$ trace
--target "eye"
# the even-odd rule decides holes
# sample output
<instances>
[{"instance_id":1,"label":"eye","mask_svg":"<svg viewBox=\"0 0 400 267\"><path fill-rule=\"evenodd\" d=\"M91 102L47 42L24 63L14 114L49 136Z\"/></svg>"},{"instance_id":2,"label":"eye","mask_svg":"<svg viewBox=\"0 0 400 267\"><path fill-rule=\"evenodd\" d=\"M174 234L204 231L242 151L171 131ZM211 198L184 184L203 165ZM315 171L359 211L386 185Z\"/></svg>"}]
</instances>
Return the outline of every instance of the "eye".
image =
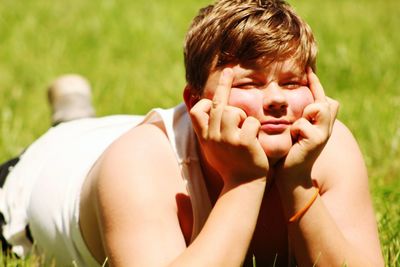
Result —
<instances>
[{"instance_id":1,"label":"eye","mask_svg":"<svg viewBox=\"0 0 400 267\"><path fill-rule=\"evenodd\" d=\"M290 82L285 82L281 84L282 87L286 89L296 89L302 86L302 84L298 81L288 81Z\"/></svg>"},{"instance_id":2,"label":"eye","mask_svg":"<svg viewBox=\"0 0 400 267\"><path fill-rule=\"evenodd\" d=\"M257 87L258 86L254 83L240 83L236 84L233 84L232 87L240 89L252 89Z\"/></svg>"},{"instance_id":3,"label":"eye","mask_svg":"<svg viewBox=\"0 0 400 267\"><path fill-rule=\"evenodd\" d=\"M292 79L289 79L285 81L284 79L280 85L280 86L286 89L291 90L299 88L303 86L307 86L307 80L305 79L301 79L296 78Z\"/></svg>"}]
</instances>

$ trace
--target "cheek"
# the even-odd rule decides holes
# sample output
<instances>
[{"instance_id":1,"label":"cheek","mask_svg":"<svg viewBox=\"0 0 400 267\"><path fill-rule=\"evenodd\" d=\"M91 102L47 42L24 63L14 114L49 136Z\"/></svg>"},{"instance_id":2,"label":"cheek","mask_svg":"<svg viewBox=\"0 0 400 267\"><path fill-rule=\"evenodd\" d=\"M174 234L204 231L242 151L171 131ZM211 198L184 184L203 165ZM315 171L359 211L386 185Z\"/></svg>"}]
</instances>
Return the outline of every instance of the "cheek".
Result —
<instances>
[{"instance_id":1,"label":"cheek","mask_svg":"<svg viewBox=\"0 0 400 267\"><path fill-rule=\"evenodd\" d=\"M314 102L313 97L310 90L307 88L300 88L302 89L292 90L287 92L287 100L290 108L296 118L298 118L302 116L304 108L308 105Z\"/></svg>"},{"instance_id":2,"label":"cheek","mask_svg":"<svg viewBox=\"0 0 400 267\"><path fill-rule=\"evenodd\" d=\"M253 116L257 116L261 109L262 112L262 102L263 96L261 91L259 90L253 90L251 89L247 90L232 88L230 94L229 102L228 104L232 106L237 107L243 110L248 116L252 115Z\"/></svg>"}]
</instances>

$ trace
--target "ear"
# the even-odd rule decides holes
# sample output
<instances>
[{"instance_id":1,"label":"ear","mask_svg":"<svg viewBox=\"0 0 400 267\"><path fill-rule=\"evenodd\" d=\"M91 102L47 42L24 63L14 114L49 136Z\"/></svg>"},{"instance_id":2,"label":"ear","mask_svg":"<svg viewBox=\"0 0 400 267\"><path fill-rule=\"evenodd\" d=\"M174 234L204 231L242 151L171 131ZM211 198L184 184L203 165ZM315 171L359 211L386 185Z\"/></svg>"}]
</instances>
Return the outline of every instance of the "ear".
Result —
<instances>
[{"instance_id":1,"label":"ear","mask_svg":"<svg viewBox=\"0 0 400 267\"><path fill-rule=\"evenodd\" d=\"M184 101L188 110L190 110L199 100L199 98L197 97L192 93L193 91L192 87L190 85L186 85L184 90L183 95Z\"/></svg>"}]
</instances>

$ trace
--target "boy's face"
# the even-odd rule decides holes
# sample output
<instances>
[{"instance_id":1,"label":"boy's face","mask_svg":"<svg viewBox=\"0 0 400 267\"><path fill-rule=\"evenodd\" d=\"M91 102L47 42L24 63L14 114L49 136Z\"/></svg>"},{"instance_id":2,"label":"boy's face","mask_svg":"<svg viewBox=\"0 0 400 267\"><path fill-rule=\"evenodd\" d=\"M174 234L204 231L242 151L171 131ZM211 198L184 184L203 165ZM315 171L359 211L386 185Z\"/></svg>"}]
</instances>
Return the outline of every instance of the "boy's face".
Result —
<instances>
[{"instance_id":1,"label":"boy's face","mask_svg":"<svg viewBox=\"0 0 400 267\"><path fill-rule=\"evenodd\" d=\"M290 132L291 124L301 117L305 107L314 101L312 94L308 86L307 74L305 68L300 67L293 60L289 60L273 62L266 67L252 67L237 65L232 65L234 76L233 82L228 104L242 109L249 116L254 117L260 121L261 125L258 138L268 158L275 161L281 158L287 154L292 145L292 138ZM203 97L212 99L220 77L221 71L217 70L210 74L205 86L203 93Z\"/></svg>"}]
</instances>

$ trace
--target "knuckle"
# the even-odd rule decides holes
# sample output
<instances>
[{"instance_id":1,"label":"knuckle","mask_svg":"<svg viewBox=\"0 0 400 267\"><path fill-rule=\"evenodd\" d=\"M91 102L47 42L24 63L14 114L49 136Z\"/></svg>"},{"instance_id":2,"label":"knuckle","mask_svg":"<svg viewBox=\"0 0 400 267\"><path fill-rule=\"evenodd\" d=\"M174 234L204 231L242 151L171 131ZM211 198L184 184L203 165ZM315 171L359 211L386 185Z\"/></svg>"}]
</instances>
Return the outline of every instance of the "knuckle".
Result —
<instances>
[{"instance_id":1,"label":"knuckle","mask_svg":"<svg viewBox=\"0 0 400 267\"><path fill-rule=\"evenodd\" d=\"M306 114L311 112L316 109L316 108L318 104L319 103L312 103L308 105L304 108L303 113L304 113Z\"/></svg>"},{"instance_id":2,"label":"knuckle","mask_svg":"<svg viewBox=\"0 0 400 267\"><path fill-rule=\"evenodd\" d=\"M201 138L204 140L208 140L209 139L209 135L207 130L206 129L202 129L201 132Z\"/></svg>"},{"instance_id":3,"label":"knuckle","mask_svg":"<svg viewBox=\"0 0 400 267\"><path fill-rule=\"evenodd\" d=\"M330 106L328 102L318 102L320 103L316 103L316 108L320 110L328 109Z\"/></svg>"},{"instance_id":4,"label":"knuckle","mask_svg":"<svg viewBox=\"0 0 400 267\"><path fill-rule=\"evenodd\" d=\"M212 102L212 108L215 109L219 109L223 108L223 106L222 102L218 99L213 99Z\"/></svg>"},{"instance_id":5,"label":"knuckle","mask_svg":"<svg viewBox=\"0 0 400 267\"><path fill-rule=\"evenodd\" d=\"M189 114L192 115L192 114L194 115L198 113L203 111L209 104L210 100L206 99L201 99L190 109Z\"/></svg>"},{"instance_id":6,"label":"knuckle","mask_svg":"<svg viewBox=\"0 0 400 267\"><path fill-rule=\"evenodd\" d=\"M330 104L326 103L326 104L321 105L320 110L321 111L325 113L326 114L330 114L331 109L332 111L332 106L331 108Z\"/></svg>"},{"instance_id":7,"label":"knuckle","mask_svg":"<svg viewBox=\"0 0 400 267\"><path fill-rule=\"evenodd\" d=\"M225 106L223 111L222 114L222 119L228 123L230 123L243 120L245 117L246 116L242 110L234 107L226 106Z\"/></svg>"},{"instance_id":8,"label":"knuckle","mask_svg":"<svg viewBox=\"0 0 400 267\"><path fill-rule=\"evenodd\" d=\"M231 118L234 114L235 113L231 111L228 107L224 107L224 109L222 111L222 117L225 118Z\"/></svg>"},{"instance_id":9,"label":"knuckle","mask_svg":"<svg viewBox=\"0 0 400 267\"><path fill-rule=\"evenodd\" d=\"M297 127L302 127L304 125L309 123L309 121L305 118L301 117L303 118L300 118L296 121L295 121L293 125Z\"/></svg>"},{"instance_id":10,"label":"knuckle","mask_svg":"<svg viewBox=\"0 0 400 267\"><path fill-rule=\"evenodd\" d=\"M247 123L254 125L260 125L259 119L258 121L256 118L255 118L251 116L250 116L246 118Z\"/></svg>"},{"instance_id":11,"label":"knuckle","mask_svg":"<svg viewBox=\"0 0 400 267\"><path fill-rule=\"evenodd\" d=\"M332 98L327 96L326 98L328 102L333 103L340 103L338 101Z\"/></svg>"},{"instance_id":12,"label":"knuckle","mask_svg":"<svg viewBox=\"0 0 400 267\"><path fill-rule=\"evenodd\" d=\"M199 112L194 106L191 110L190 108L189 114L191 118L196 118L198 116L198 112Z\"/></svg>"},{"instance_id":13,"label":"knuckle","mask_svg":"<svg viewBox=\"0 0 400 267\"><path fill-rule=\"evenodd\" d=\"M234 134L226 134L221 136L221 142L226 145L227 144L232 145L230 146L236 147L240 145L240 139Z\"/></svg>"},{"instance_id":14,"label":"knuckle","mask_svg":"<svg viewBox=\"0 0 400 267\"><path fill-rule=\"evenodd\" d=\"M219 133L210 132L207 132L206 134L205 132L206 140L213 142L217 142L220 141L221 137Z\"/></svg>"},{"instance_id":15,"label":"knuckle","mask_svg":"<svg viewBox=\"0 0 400 267\"><path fill-rule=\"evenodd\" d=\"M334 100L331 102L331 106L335 109L337 110L340 106L340 103L338 101Z\"/></svg>"},{"instance_id":16,"label":"knuckle","mask_svg":"<svg viewBox=\"0 0 400 267\"><path fill-rule=\"evenodd\" d=\"M233 114L237 114L239 113L239 109L235 107L227 105L224 107L224 112L230 113Z\"/></svg>"}]
</instances>

